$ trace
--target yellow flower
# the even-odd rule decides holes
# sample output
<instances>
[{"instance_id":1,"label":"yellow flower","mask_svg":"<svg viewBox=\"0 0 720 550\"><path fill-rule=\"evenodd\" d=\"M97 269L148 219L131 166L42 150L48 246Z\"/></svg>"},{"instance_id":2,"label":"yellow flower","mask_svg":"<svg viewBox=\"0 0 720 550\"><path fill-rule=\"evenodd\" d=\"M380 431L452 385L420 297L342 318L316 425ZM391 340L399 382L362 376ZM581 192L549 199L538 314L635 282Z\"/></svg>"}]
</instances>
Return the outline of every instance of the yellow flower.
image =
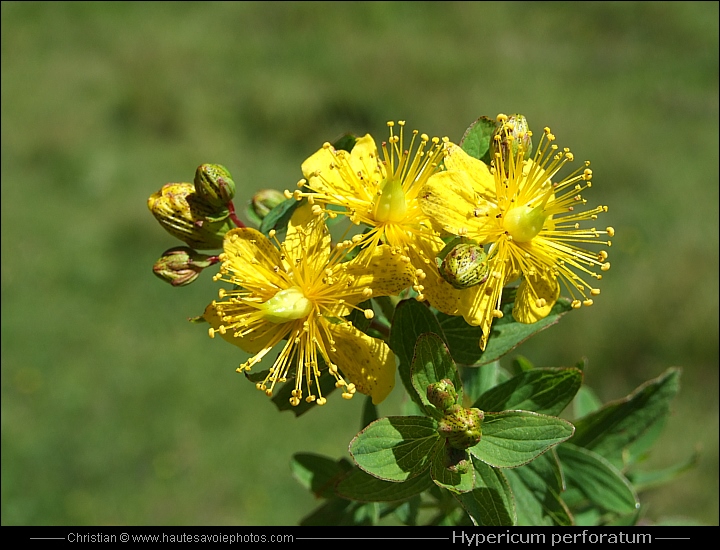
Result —
<instances>
[{"instance_id":1,"label":"yellow flower","mask_svg":"<svg viewBox=\"0 0 720 550\"><path fill-rule=\"evenodd\" d=\"M323 217L312 214L309 204L296 209L288 226L286 239L282 245L270 234L277 247L261 233L251 228L234 229L225 236L222 268L216 278L234 285L233 290L219 290L220 301L211 302L203 316L212 325L208 332L212 338L217 334L253 355L237 372L247 371L256 364L278 343L287 340L265 380L256 386L270 397L276 384L295 376L295 386L290 403L296 407L306 390L306 401L323 405L326 401L319 387L321 357L338 386L344 388L343 397L350 399L356 390L371 396L375 404L381 402L393 389L395 378L395 357L384 342L366 335L343 318L369 297L395 294L411 283L413 271L386 247L377 247L368 259L362 254L349 261L342 261L353 244L346 240L333 248ZM373 310L365 310L366 317L371 318Z\"/></svg>"},{"instance_id":2,"label":"yellow flower","mask_svg":"<svg viewBox=\"0 0 720 550\"><path fill-rule=\"evenodd\" d=\"M461 304L457 314L462 314L468 323L482 326L481 348L485 347L493 318L502 316L500 305L502 287L520 274L522 281L518 289L513 315L519 322L530 323L546 317L559 297L561 281L573 298L572 306L591 305L599 290L587 282L587 278L600 280L603 276L595 270L605 271L609 269L606 250L595 253L583 248L584 243L611 245L609 240L599 240L602 235L613 236L614 229L580 228L580 222L596 220L598 214L607 211L606 205L580 211L586 203L580 193L592 185L589 162L558 182L553 180L566 163L575 160L569 149L559 151L549 127L545 129L534 157L525 161L524 144L530 140L518 139L517 153L512 158L503 158L507 148L496 147L492 168L468 155L457 145L447 143L446 171L434 175L421 190L422 209L443 230L451 234L465 236L481 244L492 243L487 247L490 277L475 289L473 299ZM507 124L506 115L497 115L500 125Z\"/></svg>"},{"instance_id":3,"label":"yellow flower","mask_svg":"<svg viewBox=\"0 0 720 550\"><path fill-rule=\"evenodd\" d=\"M390 136L387 142L382 143L382 159L379 154L374 140L369 134L358 139L351 152L336 150L328 143L304 162L302 168L305 178L298 183L299 188L292 195L299 199L307 196L316 212L325 211L332 218L339 212L332 210L324 210L319 204L339 206L354 224L367 226L371 229L357 240L364 249L373 250L383 242L415 269L413 284L418 300L428 300L433 305L459 301L461 293L441 279L435 261L435 256L444 247L444 243L428 218L423 212L417 199L421 188L440 168L444 153L441 140L413 131L409 147L405 150L404 135L405 121L398 121L399 135L394 133L395 122L388 122Z\"/></svg>"}]
</instances>

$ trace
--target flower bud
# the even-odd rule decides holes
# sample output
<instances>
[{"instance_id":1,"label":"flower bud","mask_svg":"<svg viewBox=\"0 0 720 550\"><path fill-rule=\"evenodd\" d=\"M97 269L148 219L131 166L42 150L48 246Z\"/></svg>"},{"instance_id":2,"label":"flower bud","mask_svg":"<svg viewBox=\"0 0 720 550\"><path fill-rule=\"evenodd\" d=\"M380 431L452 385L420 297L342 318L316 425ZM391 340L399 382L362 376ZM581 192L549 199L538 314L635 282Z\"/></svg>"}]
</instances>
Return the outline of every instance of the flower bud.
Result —
<instances>
[{"instance_id":1,"label":"flower bud","mask_svg":"<svg viewBox=\"0 0 720 550\"><path fill-rule=\"evenodd\" d=\"M148 207L159 222L169 233L187 244L194 249L221 249L225 233L234 227L229 217L228 209L219 210L211 205L195 193L195 189L192 183L170 183L163 186L161 190L153 194L148 200Z\"/></svg>"},{"instance_id":2,"label":"flower bud","mask_svg":"<svg viewBox=\"0 0 720 550\"><path fill-rule=\"evenodd\" d=\"M470 457L467 451L463 449L458 449L447 444L443 450L443 466L450 471L454 473L464 474L468 472L472 466Z\"/></svg>"},{"instance_id":3,"label":"flower bud","mask_svg":"<svg viewBox=\"0 0 720 550\"><path fill-rule=\"evenodd\" d=\"M197 168L194 181L196 193L201 197L209 204L216 207L222 207L232 200L235 194L235 185L228 170L223 166L216 164L202 164Z\"/></svg>"},{"instance_id":4,"label":"flower bud","mask_svg":"<svg viewBox=\"0 0 720 550\"><path fill-rule=\"evenodd\" d=\"M282 192L274 189L264 189L259 191L252 197L250 207L254 215L261 221L265 218L268 213L276 206L285 201L286 199Z\"/></svg>"},{"instance_id":5,"label":"flower bud","mask_svg":"<svg viewBox=\"0 0 720 550\"><path fill-rule=\"evenodd\" d=\"M443 380L428 385L426 390L428 401L439 410L444 413L456 404L457 400L457 393L452 382L448 379L443 379Z\"/></svg>"},{"instance_id":6,"label":"flower bud","mask_svg":"<svg viewBox=\"0 0 720 550\"><path fill-rule=\"evenodd\" d=\"M174 286L184 286L194 281L203 269L218 262L217 256L209 256L201 254L187 247L175 247L165 251L161 257L154 263L153 270L156 276Z\"/></svg>"},{"instance_id":7,"label":"flower bud","mask_svg":"<svg viewBox=\"0 0 720 550\"><path fill-rule=\"evenodd\" d=\"M487 260L487 255L484 251L482 246L468 242L463 242L453 247L443 259L439 269L440 274L444 280L451 284L454 288L463 289L471 287L482 283L487 280L489 270Z\"/></svg>"},{"instance_id":8,"label":"flower bud","mask_svg":"<svg viewBox=\"0 0 720 550\"><path fill-rule=\"evenodd\" d=\"M456 449L466 449L475 445L480 442L482 433L481 427L484 416L484 412L476 408L465 409L459 405L455 405L448 410L445 415L438 423L438 433L442 436L447 438L448 445Z\"/></svg>"},{"instance_id":9,"label":"flower bud","mask_svg":"<svg viewBox=\"0 0 720 550\"><path fill-rule=\"evenodd\" d=\"M518 151L521 150L523 155L523 159L529 159L532 151L532 144L531 133L526 118L520 114L515 114L508 117L498 116L498 120L496 124L496 128L491 139L491 154L494 159L495 153L500 153L507 167L508 159L513 159L518 155Z\"/></svg>"}]
</instances>

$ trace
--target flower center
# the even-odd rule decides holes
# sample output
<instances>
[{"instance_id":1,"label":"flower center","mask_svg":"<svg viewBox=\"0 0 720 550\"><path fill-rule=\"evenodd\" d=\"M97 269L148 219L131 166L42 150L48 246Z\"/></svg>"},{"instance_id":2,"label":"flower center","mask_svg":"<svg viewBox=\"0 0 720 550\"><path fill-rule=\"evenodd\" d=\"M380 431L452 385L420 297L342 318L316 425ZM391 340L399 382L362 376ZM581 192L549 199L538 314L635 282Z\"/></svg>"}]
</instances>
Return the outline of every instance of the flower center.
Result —
<instances>
[{"instance_id":1,"label":"flower center","mask_svg":"<svg viewBox=\"0 0 720 550\"><path fill-rule=\"evenodd\" d=\"M374 212L374 217L377 222L388 222L397 223L402 221L405 217L407 210L407 206L404 192L402 188L401 179L390 176L380 185L381 194L376 201Z\"/></svg>"},{"instance_id":2,"label":"flower center","mask_svg":"<svg viewBox=\"0 0 720 550\"><path fill-rule=\"evenodd\" d=\"M503 223L504 228L516 242L527 242L532 240L542 229L547 216L544 212L543 204L536 207L521 206L510 209L505 215Z\"/></svg>"},{"instance_id":3,"label":"flower center","mask_svg":"<svg viewBox=\"0 0 720 550\"><path fill-rule=\"evenodd\" d=\"M281 290L260 306L264 319L270 322L279 324L303 318L307 316L312 310L313 306L311 301L307 299L300 288L296 287Z\"/></svg>"}]
</instances>

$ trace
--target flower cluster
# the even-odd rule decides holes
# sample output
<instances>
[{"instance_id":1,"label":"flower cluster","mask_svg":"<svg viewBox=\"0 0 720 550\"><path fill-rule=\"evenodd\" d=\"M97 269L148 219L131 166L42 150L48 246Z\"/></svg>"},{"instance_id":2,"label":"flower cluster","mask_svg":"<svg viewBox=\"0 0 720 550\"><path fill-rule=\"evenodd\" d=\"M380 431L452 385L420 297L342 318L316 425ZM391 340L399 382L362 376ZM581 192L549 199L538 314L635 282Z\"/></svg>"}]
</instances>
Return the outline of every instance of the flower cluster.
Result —
<instances>
[{"instance_id":1,"label":"flower cluster","mask_svg":"<svg viewBox=\"0 0 720 550\"><path fill-rule=\"evenodd\" d=\"M574 157L568 149L559 150L549 127L545 129L533 156L531 133L523 116L498 115L487 164L445 138L430 137L413 129L406 148L405 122L388 122L389 138L378 147L370 134L356 139L348 150L327 143L302 164L303 177L294 191L285 191L285 199L301 201L290 218L283 243L273 229L264 233L244 226L235 216L231 201L235 187L227 170L217 165L201 165L193 184L170 184L151 197L149 207L167 230L195 248L223 247L220 256L177 263L192 254L190 250L168 254L159 263L155 273L177 286L194 281L202 268L222 261L215 279L232 285L207 307L202 318L210 324L210 337L218 335L252 355L237 371L246 373L277 346L281 349L271 368L255 379L257 388L271 396L279 384L293 383L290 402L295 407L303 400L321 405L327 402L319 383L326 370L347 399L357 391L371 396L374 403L382 401L394 387L395 358L387 343L360 330L346 318L357 309L369 320L375 315L368 299L408 292L443 313L462 316L469 324L481 327L480 347L484 350L490 337L493 320L502 316L501 301L504 287L519 278L512 315L517 322L532 323L547 316L564 288L571 294L573 308L591 304L600 291L591 282L609 268L606 251L592 252L584 248L588 242L610 246L613 230L580 227L608 209L604 206L586 209L581 193L593 184L588 162L564 178L558 174ZM333 244L326 222L340 215L366 230ZM250 216L261 221L273 207L284 208L276 193L268 203L252 200Z\"/></svg>"},{"instance_id":2,"label":"flower cluster","mask_svg":"<svg viewBox=\"0 0 720 550\"><path fill-rule=\"evenodd\" d=\"M447 144L444 171L433 176L421 190L421 208L443 232L471 239L478 244L489 245L486 262L489 275L483 282L467 291L469 295L452 314L461 314L469 324L482 326L481 346L483 350L490 335L492 319L501 316L500 304L502 289L506 284L520 277L513 313L515 319L524 323L533 323L547 316L560 295L560 283L564 284L573 299L572 307L589 306L600 292L588 279L600 280L603 276L595 270L606 271L610 268L607 251L591 252L583 247L587 242L611 246L610 240L598 240L605 236L612 237L615 231L611 227L601 230L581 227L579 222L596 220L599 213L607 212L607 205L583 210L586 202L580 194L592 185L589 162L561 179L557 178L559 171L575 158L568 148L560 151L549 128L545 128L535 155L528 159L530 130L517 133L506 115L498 115L498 128L493 138L493 160L490 166L470 156L456 145Z\"/></svg>"},{"instance_id":3,"label":"flower cluster","mask_svg":"<svg viewBox=\"0 0 720 550\"><path fill-rule=\"evenodd\" d=\"M294 388L290 402L296 407L302 398L320 405L326 403L318 384L323 364L336 380L336 386L344 389L343 397L350 399L356 390L371 396L375 403L382 401L393 388L395 380L395 358L386 343L363 333L344 318L362 302L371 297L397 294L412 282L412 271L389 246L383 245L344 261L347 251L356 245L351 241L342 241L332 248L330 235L323 218L313 214L308 204L296 209L289 223L285 242L278 243L274 231L270 231L270 240L257 230L248 228L231 230L226 236L220 272L214 279L234 284L234 290L220 290L220 301L212 301L203 316L210 324L209 334L212 338L217 334L253 355L238 371L248 371L275 346L285 339L282 350L263 381L256 385L270 397L276 385L294 376ZM373 310L364 309L364 316L373 318Z\"/></svg>"}]
</instances>

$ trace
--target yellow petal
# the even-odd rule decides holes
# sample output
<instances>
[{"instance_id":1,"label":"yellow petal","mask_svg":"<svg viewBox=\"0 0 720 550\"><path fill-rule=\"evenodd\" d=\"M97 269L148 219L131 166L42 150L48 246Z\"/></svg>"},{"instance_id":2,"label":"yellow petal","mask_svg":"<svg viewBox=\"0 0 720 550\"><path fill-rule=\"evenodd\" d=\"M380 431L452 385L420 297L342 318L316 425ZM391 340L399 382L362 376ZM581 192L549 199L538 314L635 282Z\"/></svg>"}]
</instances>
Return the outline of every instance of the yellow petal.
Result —
<instances>
[{"instance_id":1,"label":"yellow petal","mask_svg":"<svg viewBox=\"0 0 720 550\"><path fill-rule=\"evenodd\" d=\"M228 342L240 348L247 353L255 354L267 348L275 345L282 337L281 333L288 331L287 326L265 323L256 330L243 337L235 337L232 330L228 330L223 334L219 331L222 321L213 302L208 305L203 315L203 317L222 338ZM248 307L248 311L252 311L252 308Z\"/></svg>"},{"instance_id":2,"label":"yellow petal","mask_svg":"<svg viewBox=\"0 0 720 550\"><path fill-rule=\"evenodd\" d=\"M519 322L529 324L539 321L547 316L559 297L560 293L560 286L557 279L543 277L537 276L524 277L518 289L512 314L515 320Z\"/></svg>"},{"instance_id":3,"label":"yellow petal","mask_svg":"<svg viewBox=\"0 0 720 550\"><path fill-rule=\"evenodd\" d=\"M312 213L312 208L310 204L306 203L295 210L288 224L286 237L284 243L288 261L297 263L299 259L315 273L319 272L324 269L329 259L331 242L331 236L323 220Z\"/></svg>"},{"instance_id":4,"label":"yellow petal","mask_svg":"<svg viewBox=\"0 0 720 550\"><path fill-rule=\"evenodd\" d=\"M484 350L491 331L492 322L495 318L494 313L498 306L503 287L515 274L508 269L508 262L504 261L505 251L501 248L493 257L489 267L490 275L485 283L465 289L456 289L442 279L436 269L432 270L428 267L428 275L423 283L425 287L424 294L432 306L449 315L462 315L468 324L481 327L482 334L479 346Z\"/></svg>"},{"instance_id":5,"label":"yellow petal","mask_svg":"<svg viewBox=\"0 0 720 550\"><path fill-rule=\"evenodd\" d=\"M278 287L283 284L282 279L274 272L273 267L281 264L280 252L261 232L250 228L239 228L229 231L225 236L223 248L225 256L224 261L232 268L239 283L246 287L253 288L263 288Z\"/></svg>"},{"instance_id":6,"label":"yellow petal","mask_svg":"<svg viewBox=\"0 0 720 550\"><path fill-rule=\"evenodd\" d=\"M349 262L336 266L334 271L338 280L338 287L344 287L348 289L348 293L367 287L371 287L373 296L384 296L395 295L412 284L414 279L415 268L408 262L402 261L402 254L397 253L393 254L390 245L379 245L373 249L364 251ZM348 303L355 304L365 298L354 301L346 298Z\"/></svg>"},{"instance_id":7,"label":"yellow petal","mask_svg":"<svg viewBox=\"0 0 720 550\"><path fill-rule=\"evenodd\" d=\"M350 157L350 164L354 174L362 171L365 180L373 183L373 185L378 185L385 177L385 171L382 165L378 161L378 152L375 141L369 133L357 140L352 150Z\"/></svg>"},{"instance_id":8,"label":"yellow petal","mask_svg":"<svg viewBox=\"0 0 720 550\"><path fill-rule=\"evenodd\" d=\"M328 326L332 334L336 351L328 353L332 362L337 365L345 377L356 386L357 390L363 394L370 395L374 404L378 404L386 398L394 387L396 366L394 354L382 340L373 338L363 333L351 325L337 324Z\"/></svg>"},{"instance_id":9,"label":"yellow petal","mask_svg":"<svg viewBox=\"0 0 720 550\"><path fill-rule=\"evenodd\" d=\"M487 197L494 197L496 193L496 189L494 177L485 163L469 155L458 146L454 144L449 144L447 148L447 155L444 160L445 166L448 171L458 171L467 173L473 179L473 186L475 190L479 195Z\"/></svg>"},{"instance_id":10,"label":"yellow petal","mask_svg":"<svg viewBox=\"0 0 720 550\"><path fill-rule=\"evenodd\" d=\"M351 197L356 195L356 190L353 179L344 177L338 168L339 164L348 161L350 154L341 150L333 154L330 149L322 148L303 162L301 169L311 188L317 192L336 198L341 204L344 197Z\"/></svg>"},{"instance_id":11,"label":"yellow petal","mask_svg":"<svg viewBox=\"0 0 720 550\"><path fill-rule=\"evenodd\" d=\"M466 172L456 171L447 171L434 174L420 191L419 198L423 213L430 218L434 224L444 231L454 234L458 234L462 228L468 229L469 221L475 218L476 196L470 176Z\"/></svg>"}]
</instances>

